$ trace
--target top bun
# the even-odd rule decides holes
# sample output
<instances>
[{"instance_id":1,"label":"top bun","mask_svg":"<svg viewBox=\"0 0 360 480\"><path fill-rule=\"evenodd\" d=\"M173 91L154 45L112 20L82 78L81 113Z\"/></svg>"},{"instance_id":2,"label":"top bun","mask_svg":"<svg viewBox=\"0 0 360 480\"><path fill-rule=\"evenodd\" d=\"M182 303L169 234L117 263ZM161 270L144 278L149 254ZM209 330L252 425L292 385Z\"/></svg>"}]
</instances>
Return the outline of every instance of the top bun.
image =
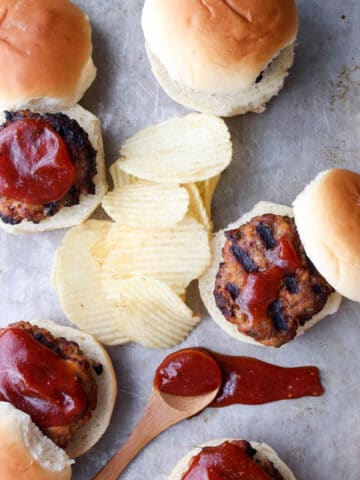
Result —
<instances>
[{"instance_id":1,"label":"top bun","mask_svg":"<svg viewBox=\"0 0 360 480\"><path fill-rule=\"evenodd\" d=\"M32 421L29 415L17 409L10 404L5 402L0 402L0 480L71 480L71 461L63 450L59 448L48 438L43 435L39 429Z\"/></svg>"},{"instance_id":2,"label":"top bun","mask_svg":"<svg viewBox=\"0 0 360 480\"><path fill-rule=\"evenodd\" d=\"M283 48L293 43L297 35L298 23L296 6L294 0L233 0L229 1L209 0L204 1L194 0L146 0L143 11L142 22L144 34L148 49L163 65L172 79L195 90L214 93L233 93L249 86L255 81L259 74Z\"/></svg>"},{"instance_id":3,"label":"top bun","mask_svg":"<svg viewBox=\"0 0 360 480\"><path fill-rule=\"evenodd\" d=\"M293 204L296 224L306 252L317 269L340 294L354 301L360 301L360 183L360 174L351 171L336 169L332 169L320 173L305 189L296 199Z\"/></svg>"},{"instance_id":4,"label":"top bun","mask_svg":"<svg viewBox=\"0 0 360 480\"><path fill-rule=\"evenodd\" d=\"M3 40L0 45L0 109L45 108L68 106L77 103L96 76L96 70L92 61L91 29L87 16L68 0L0 0L0 36Z\"/></svg>"}]
</instances>

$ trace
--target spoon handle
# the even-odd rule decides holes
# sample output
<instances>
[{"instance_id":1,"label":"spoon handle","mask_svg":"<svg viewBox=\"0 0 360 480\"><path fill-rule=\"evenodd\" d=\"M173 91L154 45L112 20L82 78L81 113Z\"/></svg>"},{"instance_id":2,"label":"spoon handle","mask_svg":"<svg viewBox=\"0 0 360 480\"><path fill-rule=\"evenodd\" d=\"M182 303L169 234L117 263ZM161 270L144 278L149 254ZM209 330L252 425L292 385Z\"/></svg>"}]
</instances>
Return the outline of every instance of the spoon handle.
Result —
<instances>
[{"instance_id":1,"label":"spoon handle","mask_svg":"<svg viewBox=\"0 0 360 480\"><path fill-rule=\"evenodd\" d=\"M93 477L93 480L116 480L138 453L153 439L173 423L168 417L160 414L164 411L164 403L158 393L154 391L151 395L143 416L133 432L124 445L101 471Z\"/></svg>"}]
</instances>

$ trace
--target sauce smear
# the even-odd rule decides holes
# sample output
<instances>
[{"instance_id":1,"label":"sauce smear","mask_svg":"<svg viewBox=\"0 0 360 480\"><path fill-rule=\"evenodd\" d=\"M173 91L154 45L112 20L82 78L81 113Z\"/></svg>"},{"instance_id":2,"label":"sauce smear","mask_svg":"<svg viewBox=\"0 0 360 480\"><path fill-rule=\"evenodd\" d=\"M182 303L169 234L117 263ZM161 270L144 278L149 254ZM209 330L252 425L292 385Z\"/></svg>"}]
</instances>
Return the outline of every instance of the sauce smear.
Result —
<instances>
[{"instance_id":1,"label":"sauce smear","mask_svg":"<svg viewBox=\"0 0 360 480\"><path fill-rule=\"evenodd\" d=\"M154 387L164 393L181 396L195 396L205 394L214 390L220 386L222 382L222 375L219 366L212 356L205 351L198 349L185 349L174 353L168 356L157 369L154 380Z\"/></svg>"},{"instance_id":2,"label":"sauce smear","mask_svg":"<svg viewBox=\"0 0 360 480\"><path fill-rule=\"evenodd\" d=\"M242 447L235 442L226 442L218 446L212 447L204 447L200 453L193 458L189 470L182 476L182 480L219 480L223 479L232 480L273 480L273 477L270 476L257 465Z\"/></svg>"},{"instance_id":3,"label":"sauce smear","mask_svg":"<svg viewBox=\"0 0 360 480\"><path fill-rule=\"evenodd\" d=\"M158 368L154 380L154 387L164 393L181 396L193 396L205 394L221 386L220 390L211 406L216 407L223 407L234 404L245 404L250 405L263 404L279 400L285 400L309 396L321 396L325 391L321 384L319 371L317 367L310 366L290 368L281 367L267 363L251 357L229 356L200 349L184 349L169 355Z\"/></svg>"},{"instance_id":4,"label":"sauce smear","mask_svg":"<svg viewBox=\"0 0 360 480\"><path fill-rule=\"evenodd\" d=\"M46 204L60 199L69 191L75 179L75 169L63 139L56 133L54 129L43 120L39 119L29 119L25 118L12 123L0 130L0 193L15 200L35 204Z\"/></svg>"},{"instance_id":5,"label":"sauce smear","mask_svg":"<svg viewBox=\"0 0 360 480\"><path fill-rule=\"evenodd\" d=\"M278 298L281 282L285 275L294 274L301 265L301 261L291 242L285 237L279 240L279 244L274 250L270 250L267 254L273 265L267 270L248 274L242 287L239 295L236 300L237 304L242 311L247 314L250 319L254 321L260 320L267 316L268 307Z\"/></svg>"},{"instance_id":6,"label":"sauce smear","mask_svg":"<svg viewBox=\"0 0 360 480\"><path fill-rule=\"evenodd\" d=\"M68 425L82 416L88 405L87 395L77 377L74 368L70 363L62 359L54 352L37 341L28 333L21 329L10 328L3 331L0 337L0 400L9 402L19 409L29 414L37 425L41 428L62 425Z\"/></svg>"},{"instance_id":7,"label":"sauce smear","mask_svg":"<svg viewBox=\"0 0 360 480\"><path fill-rule=\"evenodd\" d=\"M221 370L223 382L218 394L212 405L214 407L222 407L234 404L244 404L251 405L268 403L274 401L298 398L306 396L320 396L324 393L324 389L321 385L319 371L317 367L310 366L290 368L286 368L267 363L251 357L242 357L222 355L214 352L213 354Z\"/></svg>"}]
</instances>

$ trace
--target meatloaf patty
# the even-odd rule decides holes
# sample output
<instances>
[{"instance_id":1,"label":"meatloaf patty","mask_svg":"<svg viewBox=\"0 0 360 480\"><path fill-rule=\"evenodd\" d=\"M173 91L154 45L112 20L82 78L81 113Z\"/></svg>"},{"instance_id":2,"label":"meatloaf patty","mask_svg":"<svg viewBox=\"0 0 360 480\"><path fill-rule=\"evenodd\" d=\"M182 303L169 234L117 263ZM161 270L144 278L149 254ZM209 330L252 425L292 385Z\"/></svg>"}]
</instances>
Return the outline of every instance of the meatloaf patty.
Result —
<instances>
[{"instance_id":1,"label":"meatloaf patty","mask_svg":"<svg viewBox=\"0 0 360 480\"><path fill-rule=\"evenodd\" d=\"M33 113L28 110L13 112L5 112L6 118L6 123L1 126L0 129L4 129L9 125L21 119L41 119L48 123L63 140L68 151L71 160L75 168L75 179L74 183L68 192L60 199L44 205L21 202L0 194L0 218L5 223L14 225L19 223L25 219L34 223L38 223L45 218L53 216L63 207L69 207L79 204L81 194L95 194L95 186L93 179L96 174L96 152L89 140L88 135L80 126L76 121L61 113L47 113L43 114Z\"/></svg>"},{"instance_id":2,"label":"meatloaf patty","mask_svg":"<svg viewBox=\"0 0 360 480\"><path fill-rule=\"evenodd\" d=\"M329 296L334 290L318 272L307 257L301 242L293 219L277 215L267 214L255 218L238 228L225 233L226 241L223 251L223 261L220 265L216 278L214 295L217 306L228 321L236 325L240 332L253 338L264 345L278 347L294 338L299 325L303 325L324 307Z\"/></svg>"},{"instance_id":3,"label":"meatloaf patty","mask_svg":"<svg viewBox=\"0 0 360 480\"><path fill-rule=\"evenodd\" d=\"M227 441L217 446L207 446L203 447L200 453L191 460L188 472L183 475L183 480L188 480L198 478L202 475L207 478L207 474L210 473L212 478L227 478L231 479L244 478L244 472L237 470L240 467L238 465L233 467L226 462L230 461L236 464L236 460L244 454L251 460L265 473L267 478L275 480L284 480L281 474L275 467L273 463L269 460L260 461L255 458L257 452L248 441L242 440Z\"/></svg>"},{"instance_id":4,"label":"meatloaf patty","mask_svg":"<svg viewBox=\"0 0 360 480\"><path fill-rule=\"evenodd\" d=\"M101 364L94 362L90 363L89 359L85 355L75 342L66 340L65 338L55 338L48 330L38 327L27 322L19 322L9 326L8 328L22 329L32 336L35 340L56 353L61 359L71 363L74 368L78 382L82 385L87 397L87 409L83 413L81 417L69 425L59 425L42 428L43 433L61 448L65 447L78 429L86 423L91 417L91 412L96 408L97 402L97 393L98 387L93 375L94 371L98 375L102 374L103 368ZM2 398L0 393L0 400L7 400ZM0 334L5 330L0 330Z\"/></svg>"}]
</instances>

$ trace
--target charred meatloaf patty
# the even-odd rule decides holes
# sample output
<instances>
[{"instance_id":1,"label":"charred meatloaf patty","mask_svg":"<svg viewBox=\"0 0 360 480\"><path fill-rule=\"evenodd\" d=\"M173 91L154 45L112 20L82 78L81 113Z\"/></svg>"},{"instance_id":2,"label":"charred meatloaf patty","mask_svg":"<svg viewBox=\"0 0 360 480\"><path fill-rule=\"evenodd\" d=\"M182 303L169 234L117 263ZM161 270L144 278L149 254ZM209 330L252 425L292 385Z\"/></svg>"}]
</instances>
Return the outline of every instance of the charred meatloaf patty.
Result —
<instances>
[{"instance_id":1,"label":"charred meatloaf patty","mask_svg":"<svg viewBox=\"0 0 360 480\"><path fill-rule=\"evenodd\" d=\"M4 223L15 225L25 219L32 222L37 223L46 218L54 215L63 207L69 207L79 204L80 194L95 194L95 186L93 179L96 174L96 152L89 140L88 135L80 126L76 121L61 113L47 113L43 114L33 113L28 110L13 112L5 112L6 122L0 128L3 129L21 119L28 119L43 120L54 129L57 134L62 138L68 151L71 160L75 168L75 179L74 183L68 192L60 199L44 205L21 202L0 194L0 217Z\"/></svg>"},{"instance_id":2,"label":"charred meatloaf patty","mask_svg":"<svg viewBox=\"0 0 360 480\"><path fill-rule=\"evenodd\" d=\"M64 338L55 338L48 330L38 327L27 322L19 322L9 326L8 328L22 329L32 336L39 343L55 352L61 359L71 363L76 373L77 381L79 382L86 393L87 399L87 408L77 420L67 425L50 426L45 428L41 428L44 434L48 436L52 441L62 448L66 446L77 430L87 422L91 417L91 412L96 409L97 401L97 392L98 388L93 373L101 375L103 370L103 366L96 362L90 362L76 343L72 341L69 341ZM0 391L0 400L5 400L2 396ZM0 328L0 334L5 330Z\"/></svg>"},{"instance_id":3,"label":"charred meatloaf patty","mask_svg":"<svg viewBox=\"0 0 360 480\"><path fill-rule=\"evenodd\" d=\"M249 222L236 229L225 232L226 242L223 251L223 261L220 265L216 278L214 293L216 304L226 319L237 326L240 332L253 338L264 345L278 347L294 338L299 325L303 325L324 307L329 296L334 290L318 272L307 257L301 242L293 219L277 215L267 214L254 218Z\"/></svg>"}]
</instances>

